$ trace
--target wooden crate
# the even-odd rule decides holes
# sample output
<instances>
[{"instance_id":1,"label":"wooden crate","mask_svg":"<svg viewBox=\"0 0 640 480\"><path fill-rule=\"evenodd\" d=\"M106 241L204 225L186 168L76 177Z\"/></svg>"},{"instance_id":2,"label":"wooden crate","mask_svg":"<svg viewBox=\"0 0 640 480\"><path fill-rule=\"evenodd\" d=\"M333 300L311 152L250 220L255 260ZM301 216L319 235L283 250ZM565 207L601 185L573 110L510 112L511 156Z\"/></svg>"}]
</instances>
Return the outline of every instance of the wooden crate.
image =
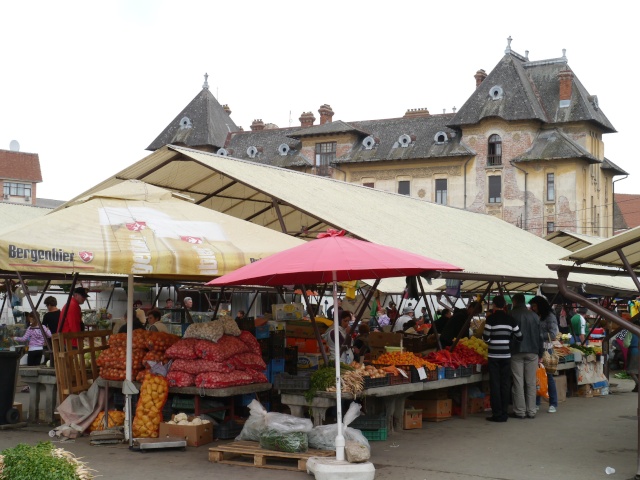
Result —
<instances>
[{"instance_id":1,"label":"wooden crate","mask_svg":"<svg viewBox=\"0 0 640 480\"><path fill-rule=\"evenodd\" d=\"M335 456L335 451L329 451L310 449L306 452L302 453L292 453L267 450L260 447L259 443L248 441L238 441L209 448L209 461L216 463L258 467L263 468L306 472L306 466L307 460L311 457L330 457Z\"/></svg>"},{"instance_id":2,"label":"wooden crate","mask_svg":"<svg viewBox=\"0 0 640 480\"><path fill-rule=\"evenodd\" d=\"M91 385L99 376L99 368L96 361L98 352L109 348L107 340L112 331L108 330L97 330L74 333L55 334L51 336L59 399L63 402L70 394L76 394L88 390ZM84 358L88 352L89 358ZM77 348L73 345L77 341Z\"/></svg>"}]
</instances>

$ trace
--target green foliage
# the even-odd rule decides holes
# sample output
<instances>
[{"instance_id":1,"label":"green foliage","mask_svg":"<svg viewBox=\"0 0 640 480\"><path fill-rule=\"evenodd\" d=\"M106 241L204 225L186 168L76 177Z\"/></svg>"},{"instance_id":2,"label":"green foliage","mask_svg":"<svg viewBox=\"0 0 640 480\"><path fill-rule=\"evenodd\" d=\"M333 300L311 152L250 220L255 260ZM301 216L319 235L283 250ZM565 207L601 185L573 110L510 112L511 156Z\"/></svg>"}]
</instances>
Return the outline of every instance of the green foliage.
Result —
<instances>
[{"instance_id":1,"label":"green foliage","mask_svg":"<svg viewBox=\"0 0 640 480\"><path fill-rule=\"evenodd\" d=\"M57 458L52 455L53 445L49 442L40 442L36 446L32 446L25 444L20 444L15 447L2 451L1 454L4 455L4 469L0 478L4 480L78 480L75 466L64 458Z\"/></svg>"},{"instance_id":2,"label":"green foliage","mask_svg":"<svg viewBox=\"0 0 640 480\"><path fill-rule=\"evenodd\" d=\"M324 391L329 387L336 385L335 366L331 365L332 366L323 366L313 373L310 380L310 388L305 393L305 399L310 403L315 396L317 391ZM354 370L353 367L340 362L340 370L342 375L345 372Z\"/></svg>"}]
</instances>

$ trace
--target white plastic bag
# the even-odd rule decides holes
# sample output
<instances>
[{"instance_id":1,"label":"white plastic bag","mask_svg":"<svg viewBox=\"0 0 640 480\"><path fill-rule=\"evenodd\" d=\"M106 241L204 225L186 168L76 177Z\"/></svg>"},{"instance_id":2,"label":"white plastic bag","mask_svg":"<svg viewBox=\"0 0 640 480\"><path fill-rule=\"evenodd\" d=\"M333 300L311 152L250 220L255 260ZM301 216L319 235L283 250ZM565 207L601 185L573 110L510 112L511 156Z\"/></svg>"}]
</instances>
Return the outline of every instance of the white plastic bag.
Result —
<instances>
[{"instance_id":1,"label":"white plastic bag","mask_svg":"<svg viewBox=\"0 0 640 480\"><path fill-rule=\"evenodd\" d=\"M274 412L266 413L266 425L269 430L274 430L280 433L309 433L313 428L313 422L309 419L296 417L291 415Z\"/></svg>"},{"instance_id":2,"label":"white plastic bag","mask_svg":"<svg viewBox=\"0 0 640 480\"><path fill-rule=\"evenodd\" d=\"M237 441L246 440L260 442L260 435L267 430L266 419L267 411L258 400L254 399L248 406L250 412L250 416L246 421L241 432L235 440Z\"/></svg>"},{"instance_id":3,"label":"white plastic bag","mask_svg":"<svg viewBox=\"0 0 640 480\"><path fill-rule=\"evenodd\" d=\"M337 424L315 426L308 435L309 439L309 447L324 450L335 450L335 439L338 432L338 428ZM362 434L360 430L347 427L360 415L361 405L353 401L343 418L343 435L346 441L352 441L365 446L370 450L370 446L368 440Z\"/></svg>"}]
</instances>

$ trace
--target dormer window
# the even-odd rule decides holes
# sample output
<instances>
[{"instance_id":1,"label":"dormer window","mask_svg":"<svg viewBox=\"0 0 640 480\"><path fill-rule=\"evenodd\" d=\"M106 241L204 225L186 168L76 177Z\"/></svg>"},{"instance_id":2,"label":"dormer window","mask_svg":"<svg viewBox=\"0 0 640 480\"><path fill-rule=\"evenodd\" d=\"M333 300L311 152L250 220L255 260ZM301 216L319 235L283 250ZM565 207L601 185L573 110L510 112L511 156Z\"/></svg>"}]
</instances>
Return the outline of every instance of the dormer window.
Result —
<instances>
[{"instance_id":1,"label":"dormer window","mask_svg":"<svg viewBox=\"0 0 640 480\"><path fill-rule=\"evenodd\" d=\"M337 142L327 142L323 143L316 143L316 160L315 164L317 175L328 176L329 174L329 168L331 163L335 161L336 156L336 152Z\"/></svg>"},{"instance_id":2,"label":"dormer window","mask_svg":"<svg viewBox=\"0 0 640 480\"><path fill-rule=\"evenodd\" d=\"M503 98L504 93L502 87L501 87L497 85L490 88L489 94L492 100L498 100Z\"/></svg>"},{"instance_id":3,"label":"dormer window","mask_svg":"<svg viewBox=\"0 0 640 480\"><path fill-rule=\"evenodd\" d=\"M494 134L489 137L488 145L488 149L487 166L495 166L502 165L502 143L501 138L498 134Z\"/></svg>"},{"instance_id":4,"label":"dormer window","mask_svg":"<svg viewBox=\"0 0 640 480\"><path fill-rule=\"evenodd\" d=\"M442 131L439 131L434 137L434 141L438 144L442 144L447 142L448 141L448 137L446 133Z\"/></svg>"}]
</instances>

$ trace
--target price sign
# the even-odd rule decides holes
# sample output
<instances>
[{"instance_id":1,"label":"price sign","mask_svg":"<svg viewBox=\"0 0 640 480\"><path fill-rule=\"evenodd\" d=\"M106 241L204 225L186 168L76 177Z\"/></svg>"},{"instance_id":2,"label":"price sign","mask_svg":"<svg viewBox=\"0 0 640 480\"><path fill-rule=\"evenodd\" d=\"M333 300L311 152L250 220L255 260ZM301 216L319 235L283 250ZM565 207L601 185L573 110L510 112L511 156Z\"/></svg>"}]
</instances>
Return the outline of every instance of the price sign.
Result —
<instances>
[{"instance_id":1,"label":"price sign","mask_svg":"<svg viewBox=\"0 0 640 480\"><path fill-rule=\"evenodd\" d=\"M426 372L424 367L419 367L421 368L417 368L417 370L419 377L420 380L426 380L427 376Z\"/></svg>"},{"instance_id":2,"label":"price sign","mask_svg":"<svg viewBox=\"0 0 640 480\"><path fill-rule=\"evenodd\" d=\"M399 368L398 369L398 370L402 376L406 377L404 378L409 378L407 374L403 369Z\"/></svg>"}]
</instances>

